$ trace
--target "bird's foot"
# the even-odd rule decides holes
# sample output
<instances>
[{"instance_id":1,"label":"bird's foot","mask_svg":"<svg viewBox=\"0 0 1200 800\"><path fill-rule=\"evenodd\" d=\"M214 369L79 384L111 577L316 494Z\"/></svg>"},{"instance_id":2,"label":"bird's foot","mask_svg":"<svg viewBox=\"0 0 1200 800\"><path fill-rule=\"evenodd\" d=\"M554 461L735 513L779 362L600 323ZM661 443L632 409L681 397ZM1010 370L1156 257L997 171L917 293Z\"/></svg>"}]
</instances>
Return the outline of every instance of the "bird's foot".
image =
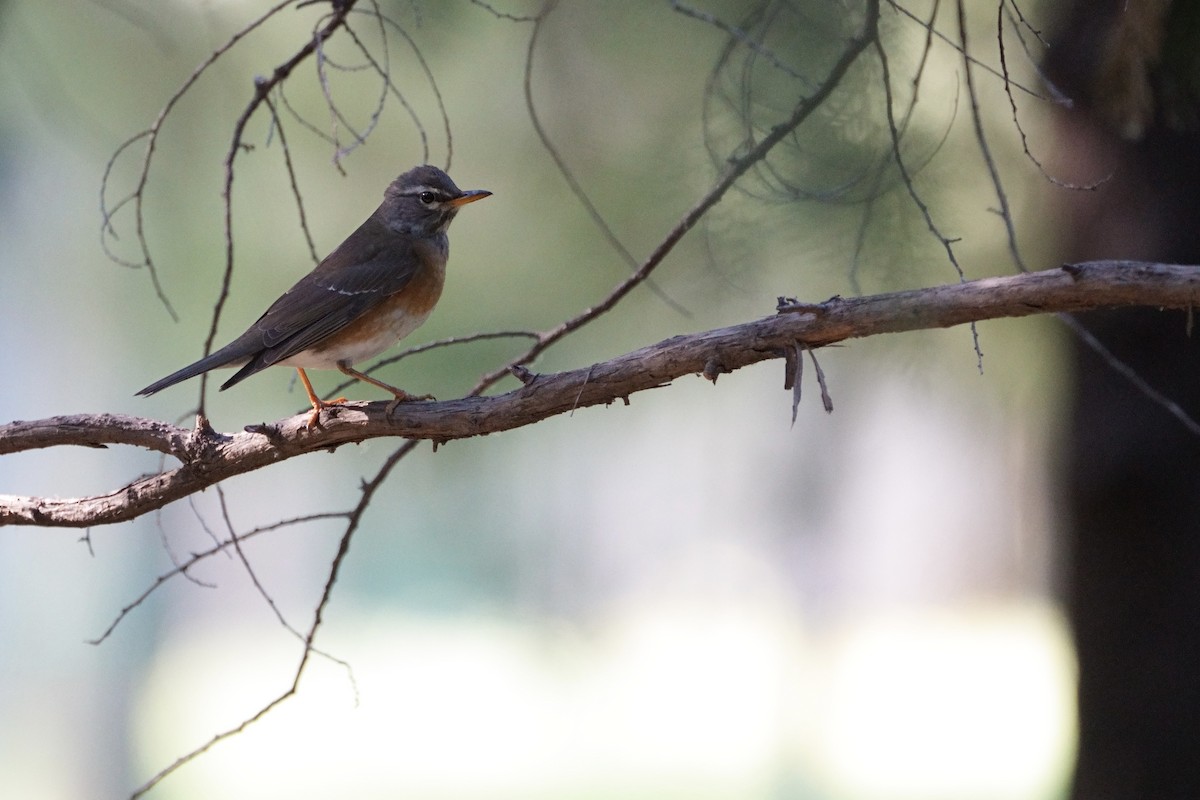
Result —
<instances>
[{"instance_id":1,"label":"bird's foot","mask_svg":"<svg viewBox=\"0 0 1200 800\"><path fill-rule=\"evenodd\" d=\"M347 402L347 398L340 397L333 400L323 400L316 398L312 399L313 410L308 419L306 426L307 428L320 427L319 417L322 410L327 408L338 407Z\"/></svg>"}]
</instances>

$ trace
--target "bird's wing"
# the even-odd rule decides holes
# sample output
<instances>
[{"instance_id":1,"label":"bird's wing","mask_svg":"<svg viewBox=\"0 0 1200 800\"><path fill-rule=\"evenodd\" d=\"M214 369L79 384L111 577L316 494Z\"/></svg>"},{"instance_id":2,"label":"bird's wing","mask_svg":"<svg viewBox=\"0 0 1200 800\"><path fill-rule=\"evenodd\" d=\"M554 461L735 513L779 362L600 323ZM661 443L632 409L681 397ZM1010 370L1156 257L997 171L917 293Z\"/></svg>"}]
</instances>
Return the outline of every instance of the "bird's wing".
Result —
<instances>
[{"instance_id":1,"label":"bird's wing","mask_svg":"<svg viewBox=\"0 0 1200 800\"><path fill-rule=\"evenodd\" d=\"M262 367L272 365L304 351L337 332L409 284L421 263L420 256L409 239L392 234L377 236L366 230L375 220L371 219L275 302L240 338L250 338L256 343Z\"/></svg>"},{"instance_id":2,"label":"bird's wing","mask_svg":"<svg viewBox=\"0 0 1200 800\"><path fill-rule=\"evenodd\" d=\"M258 372L304 351L336 333L409 284L418 270L422 255L410 239L371 228L383 225L372 217L307 275L286 292L241 336L224 349L246 353L250 360L220 387L225 389Z\"/></svg>"},{"instance_id":3,"label":"bird's wing","mask_svg":"<svg viewBox=\"0 0 1200 800\"><path fill-rule=\"evenodd\" d=\"M336 333L405 287L412 279L416 269L407 263L415 259L415 253L399 260L407 265L401 268L396 265L398 252L392 251L346 267L334 276L317 272L308 275L280 298L249 330L260 338L264 365L274 364L304 351Z\"/></svg>"}]
</instances>

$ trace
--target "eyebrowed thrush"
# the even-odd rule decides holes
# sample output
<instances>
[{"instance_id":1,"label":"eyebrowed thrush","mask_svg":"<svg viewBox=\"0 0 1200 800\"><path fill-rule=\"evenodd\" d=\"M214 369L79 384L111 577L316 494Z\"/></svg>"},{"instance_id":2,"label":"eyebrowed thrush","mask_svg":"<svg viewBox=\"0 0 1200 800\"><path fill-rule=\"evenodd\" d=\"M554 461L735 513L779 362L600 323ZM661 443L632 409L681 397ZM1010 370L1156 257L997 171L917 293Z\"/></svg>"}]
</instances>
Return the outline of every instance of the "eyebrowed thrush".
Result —
<instances>
[{"instance_id":1,"label":"eyebrowed thrush","mask_svg":"<svg viewBox=\"0 0 1200 800\"><path fill-rule=\"evenodd\" d=\"M278 299L244 333L228 345L140 390L137 395L146 396L215 368L240 367L219 389L223 390L268 367L275 365L295 366L313 407L308 426L316 424L321 410L345 400L323 401L314 391L304 369L333 369L391 392L395 398L388 408L389 416L399 402L422 399L353 369L353 364L376 356L422 325L442 294L448 251L447 227L462 206L491 195L485 190L461 191L444 171L426 164L405 172L387 187L382 204L358 229Z\"/></svg>"}]
</instances>

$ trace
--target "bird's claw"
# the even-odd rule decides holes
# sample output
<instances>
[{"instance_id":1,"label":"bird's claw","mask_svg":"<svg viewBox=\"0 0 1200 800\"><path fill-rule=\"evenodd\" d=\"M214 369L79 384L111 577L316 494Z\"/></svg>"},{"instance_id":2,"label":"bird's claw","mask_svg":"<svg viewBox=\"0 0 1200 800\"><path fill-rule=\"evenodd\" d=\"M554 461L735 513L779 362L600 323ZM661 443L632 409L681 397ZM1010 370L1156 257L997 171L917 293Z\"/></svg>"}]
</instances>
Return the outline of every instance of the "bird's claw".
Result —
<instances>
[{"instance_id":1,"label":"bird's claw","mask_svg":"<svg viewBox=\"0 0 1200 800\"><path fill-rule=\"evenodd\" d=\"M343 396L335 399L326 401L317 399L313 403L313 410L308 419L306 427L310 429L314 427L321 427L319 419L321 411L327 408L333 408L338 407L347 402L347 398Z\"/></svg>"}]
</instances>

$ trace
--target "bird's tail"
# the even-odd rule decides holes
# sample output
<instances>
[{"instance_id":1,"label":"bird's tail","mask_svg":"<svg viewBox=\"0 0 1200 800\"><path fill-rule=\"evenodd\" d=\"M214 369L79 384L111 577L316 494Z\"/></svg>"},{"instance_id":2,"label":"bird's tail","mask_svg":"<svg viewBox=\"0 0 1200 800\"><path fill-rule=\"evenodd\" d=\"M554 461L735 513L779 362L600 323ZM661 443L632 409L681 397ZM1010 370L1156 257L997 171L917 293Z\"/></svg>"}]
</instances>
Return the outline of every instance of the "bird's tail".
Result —
<instances>
[{"instance_id":1,"label":"bird's tail","mask_svg":"<svg viewBox=\"0 0 1200 800\"><path fill-rule=\"evenodd\" d=\"M230 353L227 347L178 370L136 392L136 396L149 396L161 390L204 373L215 368L235 365L246 359L244 355Z\"/></svg>"}]
</instances>

